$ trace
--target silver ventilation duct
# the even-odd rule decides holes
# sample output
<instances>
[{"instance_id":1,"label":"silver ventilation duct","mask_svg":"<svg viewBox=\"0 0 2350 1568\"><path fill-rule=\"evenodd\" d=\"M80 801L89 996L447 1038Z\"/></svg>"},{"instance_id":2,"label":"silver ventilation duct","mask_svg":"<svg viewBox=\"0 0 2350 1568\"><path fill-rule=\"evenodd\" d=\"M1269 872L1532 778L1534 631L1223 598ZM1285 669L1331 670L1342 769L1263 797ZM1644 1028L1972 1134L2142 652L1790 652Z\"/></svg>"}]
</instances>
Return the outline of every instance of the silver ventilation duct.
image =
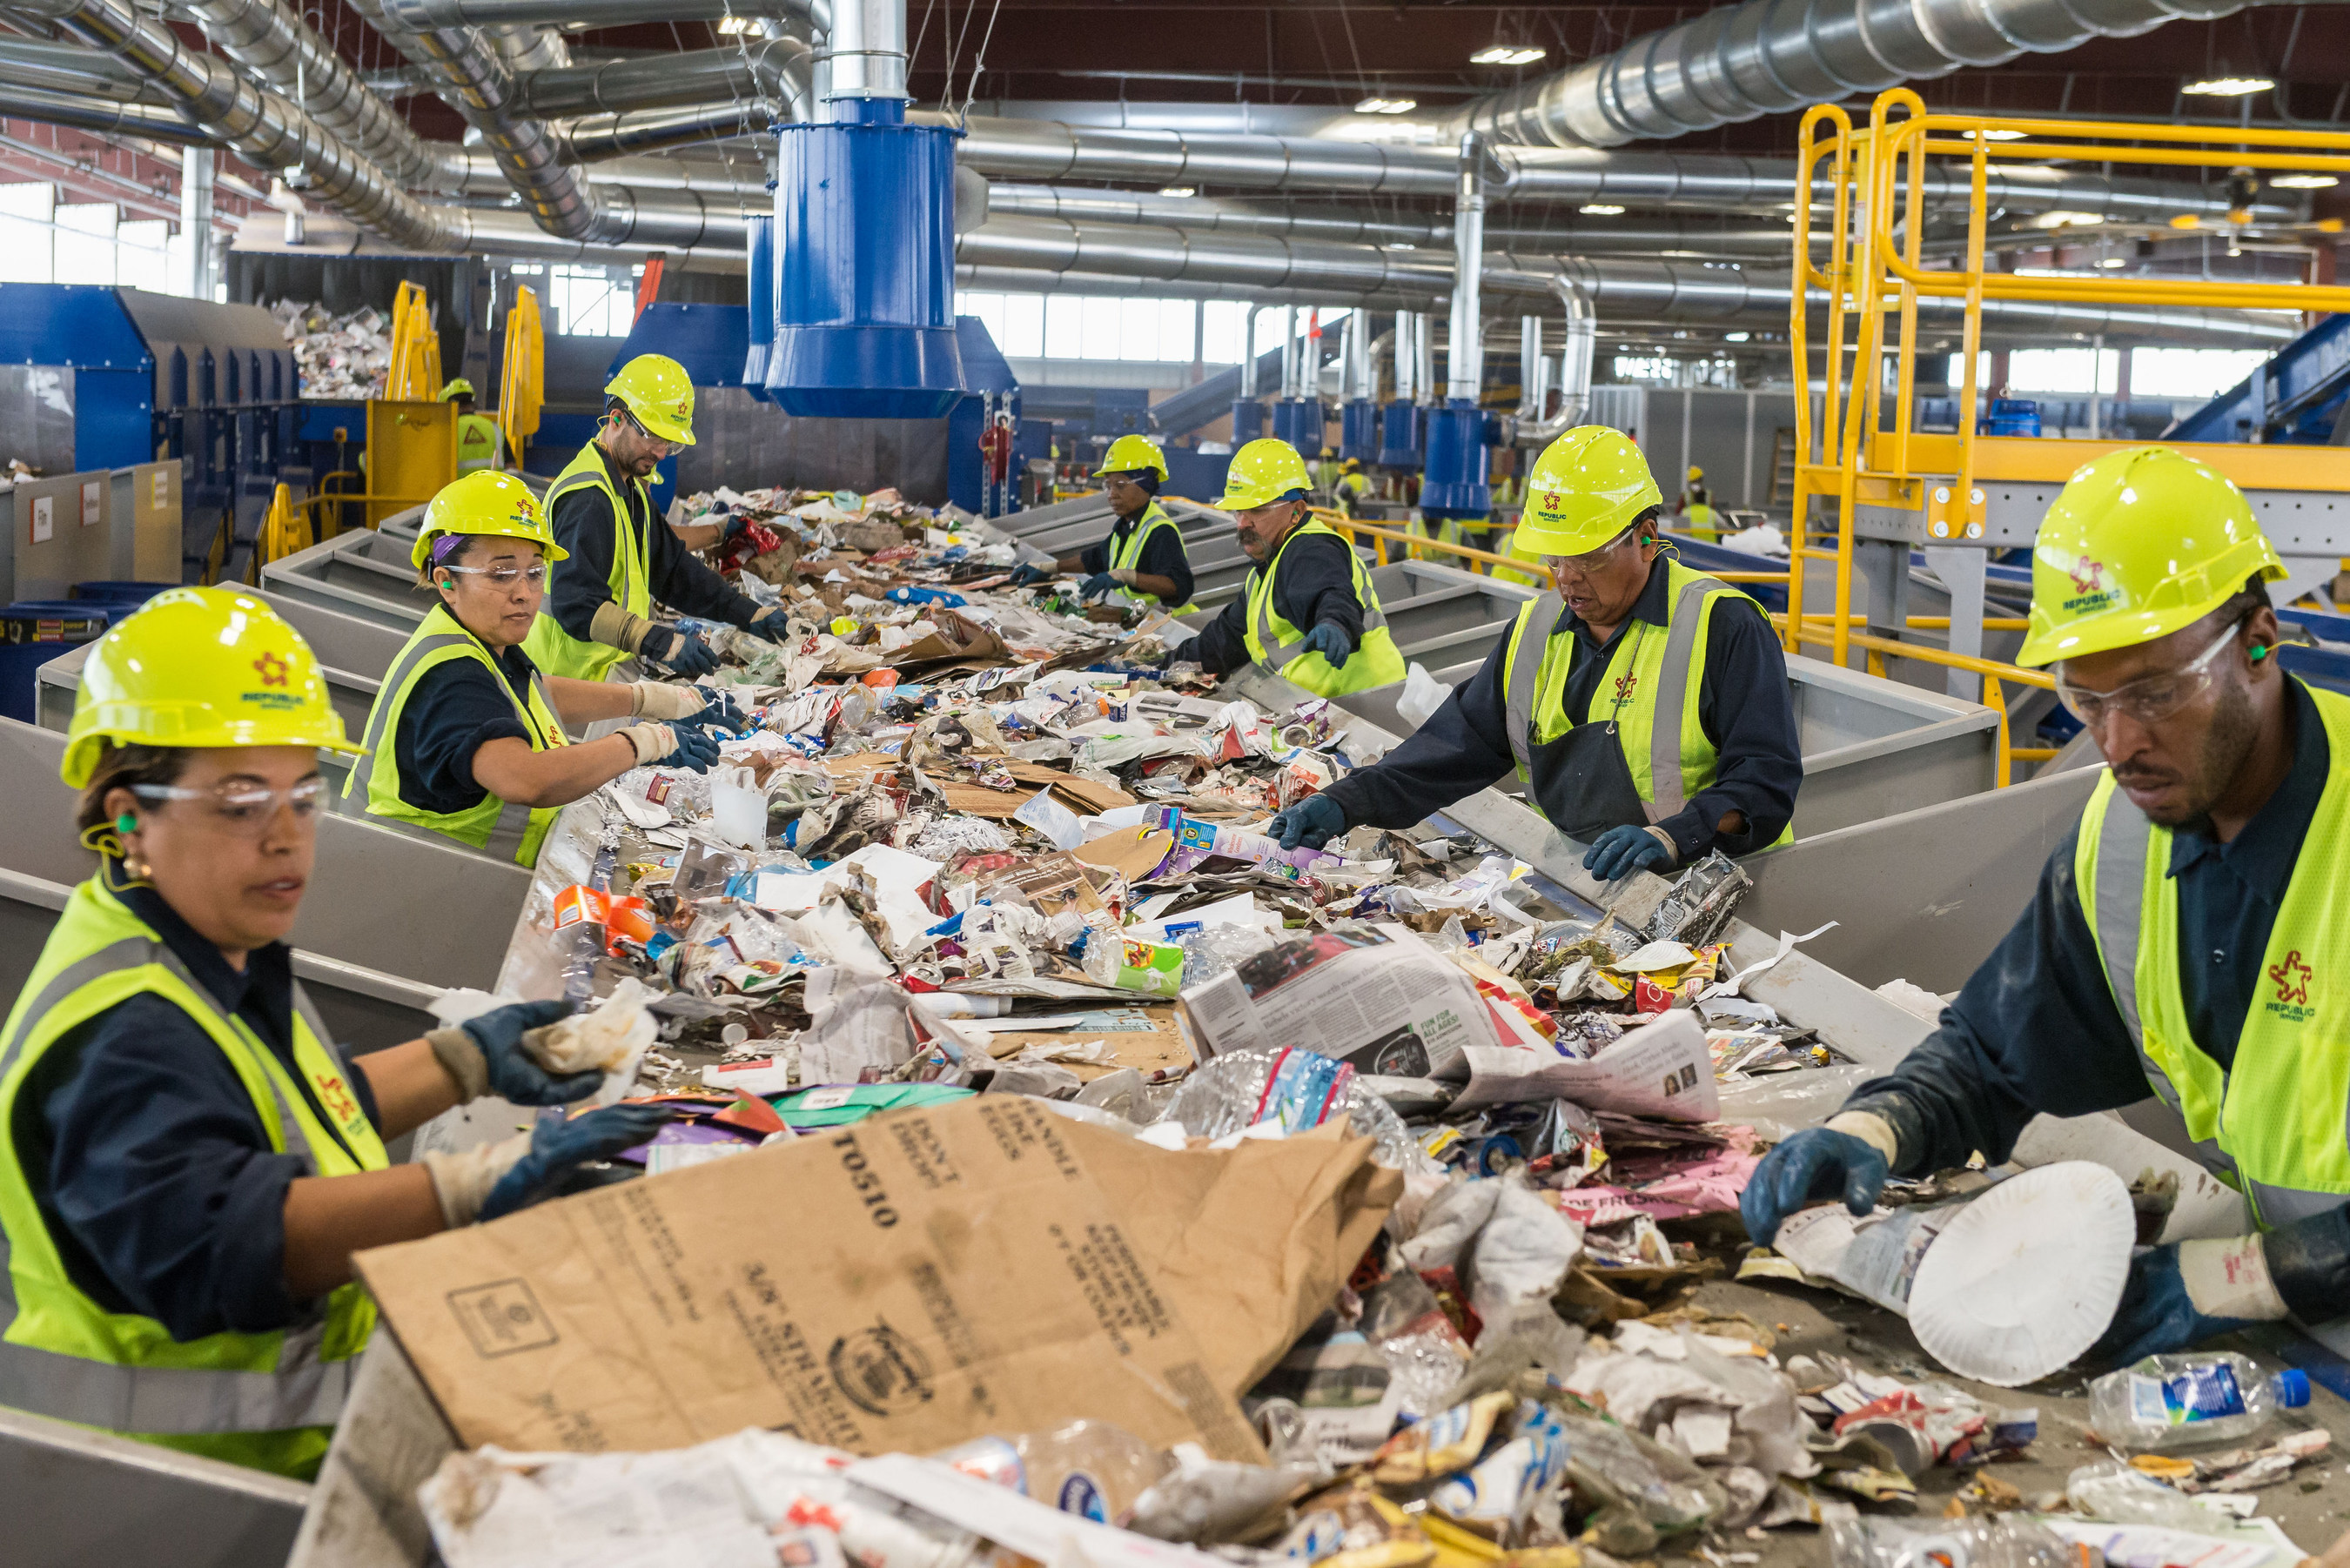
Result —
<instances>
[{"instance_id":1,"label":"silver ventilation duct","mask_svg":"<svg viewBox=\"0 0 2350 1568\"><path fill-rule=\"evenodd\" d=\"M1452 267L1444 254L1136 225L1083 227L1055 220L993 217L958 238L959 274L968 287L1130 293L1138 277L1173 296L1227 296L1240 289L1257 300L1290 298L1321 304L1420 310L1452 293ZM1623 323L1778 325L1788 318L1786 271L1629 258L1567 260L1488 251L1481 287L1491 301L1562 298L1562 290L1575 290L1596 317ZM2104 333L2110 341L2157 341L2240 348L2269 347L2295 336L2298 318L2282 313L2145 306L2094 307L1994 300L1984 306L1985 329L1997 337L2042 341ZM1920 300L1921 318L1955 331L1960 312L1955 301Z\"/></svg>"},{"instance_id":2,"label":"silver ventilation duct","mask_svg":"<svg viewBox=\"0 0 2350 1568\"><path fill-rule=\"evenodd\" d=\"M1475 401L1480 396L1483 375L1482 317L1480 313L1484 244L1486 161L1482 142L1472 133L1461 137L1453 218L1454 275L1451 296L1447 371L1447 400Z\"/></svg>"},{"instance_id":3,"label":"silver ventilation duct","mask_svg":"<svg viewBox=\"0 0 2350 1568\"><path fill-rule=\"evenodd\" d=\"M64 93L88 93L125 100L137 99L149 89L148 79L127 63L108 53L80 45L10 35L0 42L0 76L13 85Z\"/></svg>"},{"instance_id":4,"label":"silver ventilation duct","mask_svg":"<svg viewBox=\"0 0 2350 1568\"><path fill-rule=\"evenodd\" d=\"M711 21L733 16L798 20L819 35L830 32L832 21L831 0L665 0L651 13L642 0L385 0L382 8L393 26L419 33L432 28L542 24L576 24L598 27L639 25L650 19L666 22Z\"/></svg>"},{"instance_id":5,"label":"silver ventilation duct","mask_svg":"<svg viewBox=\"0 0 2350 1568\"><path fill-rule=\"evenodd\" d=\"M810 47L795 38L750 40L741 45L670 54L655 54L516 75L517 108L543 119L706 105L721 100L776 99L801 105L793 118L806 118L805 103L809 91Z\"/></svg>"},{"instance_id":6,"label":"silver ventilation duct","mask_svg":"<svg viewBox=\"0 0 2350 1568\"><path fill-rule=\"evenodd\" d=\"M1523 413L1513 434L1516 445L1539 449L1586 419L1596 352L1596 323L1590 306L1581 289L1569 282L1556 289L1565 311L1565 341L1561 357L1561 404L1556 413L1544 420L1541 408L1546 400L1538 370L1531 414ZM1532 353L1539 360L1542 350L1542 317L1530 315L1521 324Z\"/></svg>"},{"instance_id":7,"label":"silver ventilation duct","mask_svg":"<svg viewBox=\"0 0 2350 1568\"><path fill-rule=\"evenodd\" d=\"M638 156L675 148L750 136L804 117L806 96L790 105L764 99L718 102L587 116L573 120L546 122L559 158L567 164L592 164L616 158ZM605 181L588 172L590 186L600 189ZM767 198L763 183L757 196Z\"/></svg>"},{"instance_id":8,"label":"silver ventilation duct","mask_svg":"<svg viewBox=\"0 0 2350 1568\"><path fill-rule=\"evenodd\" d=\"M1500 142L1527 145L1613 147L1641 140L1666 139L1973 67L1999 66L2027 53L2059 53L2097 37L2133 37L2177 18L2206 19L2232 15L2259 0L1748 0L1634 39L1607 55L1476 101L1448 121L1450 130L1474 130Z\"/></svg>"},{"instance_id":9,"label":"silver ventilation duct","mask_svg":"<svg viewBox=\"0 0 2350 1568\"><path fill-rule=\"evenodd\" d=\"M126 134L182 145L212 146L217 138L172 108L134 102L82 88L69 93L0 81L0 116L30 119L97 134Z\"/></svg>"}]
</instances>

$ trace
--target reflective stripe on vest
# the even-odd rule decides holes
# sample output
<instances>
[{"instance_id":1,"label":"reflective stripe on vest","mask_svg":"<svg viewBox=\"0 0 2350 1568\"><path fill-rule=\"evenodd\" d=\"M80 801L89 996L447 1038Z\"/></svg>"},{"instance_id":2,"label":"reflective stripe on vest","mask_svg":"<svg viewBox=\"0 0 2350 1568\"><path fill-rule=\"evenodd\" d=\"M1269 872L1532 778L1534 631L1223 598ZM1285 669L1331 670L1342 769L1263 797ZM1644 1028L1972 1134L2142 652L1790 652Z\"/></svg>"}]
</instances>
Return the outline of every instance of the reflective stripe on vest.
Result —
<instances>
[{"instance_id":1,"label":"reflective stripe on vest","mask_svg":"<svg viewBox=\"0 0 2350 1568\"><path fill-rule=\"evenodd\" d=\"M575 491L589 487L603 493L613 518L613 550L606 584L608 597L629 615L649 619L653 601L650 582L650 536L638 533L634 510L625 504L593 441L588 442L561 472L546 494L543 510L551 521L558 501ZM547 674L590 680L608 679L609 670L631 656L626 649L581 640L566 632L549 611L542 607L524 646L540 670ZM547 590L550 598L567 563L549 563ZM628 482L642 497L643 486L633 479ZM650 527L653 510L646 498L646 514Z\"/></svg>"},{"instance_id":2,"label":"reflective stripe on vest","mask_svg":"<svg viewBox=\"0 0 2350 1568\"><path fill-rule=\"evenodd\" d=\"M1289 666L1307 653L1304 631L1283 643L1279 628L1289 625L1274 612L1274 577L1281 569L1281 557L1295 542L1309 534L1325 534L1344 543L1337 530L1320 522L1309 522L1288 534L1265 565L1249 567L1245 610L1248 615L1248 639L1265 675L1282 675L1322 697L1389 685L1403 679L1403 658L1387 628L1387 616L1379 606L1379 596L1353 545L1347 545L1347 565L1354 567L1354 597L1363 608L1363 637L1326 690L1287 674ZM1356 675L1356 659L1364 659L1360 675Z\"/></svg>"},{"instance_id":3,"label":"reflective stripe on vest","mask_svg":"<svg viewBox=\"0 0 2350 1568\"><path fill-rule=\"evenodd\" d=\"M338 1417L375 1314L359 1287L343 1286L306 1323L278 1334L226 1333L175 1343L154 1320L107 1312L71 1284L27 1187L19 1186L0 1206L0 1403L58 1419L251 1463L288 1453L287 1434L331 1427ZM340 1138L289 1094L285 1066L203 988L178 958L94 880L78 888L50 942L86 940L125 927L140 933L105 942L54 971L15 1008L0 1055L0 1138L10 1174L22 1171L12 1133L16 1095L35 1057L76 1024L135 994L154 994L191 1013L235 1067L276 1148L298 1156L312 1175L388 1168L383 1147L343 1085L350 1071L297 981L294 1060L330 1114L345 1117ZM75 1341L135 1355L141 1341L182 1365L145 1365L75 1352ZM93 986L117 992L86 1008L75 1004Z\"/></svg>"},{"instance_id":4,"label":"reflective stripe on vest","mask_svg":"<svg viewBox=\"0 0 2350 1568\"><path fill-rule=\"evenodd\" d=\"M2225 1069L2193 1039L2180 975L2178 882L2169 875L2173 835L2147 819L2106 775L2084 811L2075 858L2075 892L2098 949L2115 1002L2156 1097L2174 1115L2201 1164L2246 1194L2263 1230L2340 1207L2350 1199L2350 994L2338 979L2350 961L2350 913L2339 897L2340 862L2350 850L2350 775L2333 766L2280 906L2231 1066ZM2334 757L2350 754L2350 701L2322 690L2312 692Z\"/></svg>"},{"instance_id":5,"label":"reflective stripe on vest","mask_svg":"<svg viewBox=\"0 0 2350 1568\"><path fill-rule=\"evenodd\" d=\"M399 795L397 752L384 749L396 743L397 722L416 680L431 666L451 657L470 657L487 670L529 735L534 752L545 752L567 742L540 674L532 672L530 706L516 698L509 682L475 638L462 628L442 605L432 608L385 677L371 711L363 741L368 752L354 762L343 795L365 800L369 815L404 830L416 829L473 844L469 831L482 806L461 813L433 813L408 803ZM534 816L551 822L556 810L503 801L479 847L486 853L527 866L535 864L536 843L532 835ZM377 789L376 766L379 757L389 757L383 788ZM483 806L498 797L486 795Z\"/></svg>"},{"instance_id":6,"label":"reflective stripe on vest","mask_svg":"<svg viewBox=\"0 0 2350 1568\"><path fill-rule=\"evenodd\" d=\"M1108 569L1139 569L1143 546L1149 535L1161 526L1177 531L1178 549L1181 549L1180 528L1154 497L1121 547L1110 553ZM1117 591L1121 596L1136 603L1155 607L1164 607L1166 602L1158 597L1121 585ZM1196 603L1166 608L1168 613L1180 615L1197 610Z\"/></svg>"},{"instance_id":7,"label":"reflective stripe on vest","mask_svg":"<svg viewBox=\"0 0 2350 1568\"><path fill-rule=\"evenodd\" d=\"M1685 718L1709 601L1717 594L1736 594L1736 588L1693 572L1674 586L1670 620L1656 690L1647 701L1651 711L1648 757L1651 788L1646 809L1650 823L1662 822L1686 807L1689 784L1684 775L1682 751ZM1542 697L1541 668L1565 601L1554 587L1522 611L1505 673L1505 730L1519 770L1527 770L1535 739L1536 708ZM1637 656L1633 645L1638 632L1618 643L1608 668ZM1562 693L1572 661L1561 661L1559 680Z\"/></svg>"}]
</instances>

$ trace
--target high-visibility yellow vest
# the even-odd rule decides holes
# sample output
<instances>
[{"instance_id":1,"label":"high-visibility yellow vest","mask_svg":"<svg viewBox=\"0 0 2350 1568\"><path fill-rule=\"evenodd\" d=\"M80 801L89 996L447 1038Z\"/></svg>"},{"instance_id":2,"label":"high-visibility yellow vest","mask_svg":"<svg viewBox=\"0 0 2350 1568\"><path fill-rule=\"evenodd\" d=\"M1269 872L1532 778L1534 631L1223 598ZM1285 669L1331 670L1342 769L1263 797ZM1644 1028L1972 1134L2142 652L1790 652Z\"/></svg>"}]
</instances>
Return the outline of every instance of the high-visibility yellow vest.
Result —
<instances>
[{"instance_id":1,"label":"high-visibility yellow vest","mask_svg":"<svg viewBox=\"0 0 2350 1568\"><path fill-rule=\"evenodd\" d=\"M1178 525L1154 497L1129 533L1123 545L1109 553L1108 569L1139 569L1144 545L1150 535L1162 527L1175 533L1178 550L1182 549ZM1149 607L1162 608L1170 615L1183 615L1199 609L1195 602L1168 608L1159 597L1120 585L1116 592L1128 600Z\"/></svg>"},{"instance_id":2,"label":"high-visibility yellow vest","mask_svg":"<svg viewBox=\"0 0 2350 1568\"><path fill-rule=\"evenodd\" d=\"M1653 825L1676 815L1714 779L1718 754L1699 717L1711 619L1720 600L1752 597L1669 556L1669 626L1660 632L1651 622L1637 621L1618 640L1590 701L1586 722L1613 720L1632 781ZM1523 607L1505 644L1505 726L1521 780L1528 779L1532 748L1555 741L1574 727L1565 707L1565 687L1575 660L1584 656L1579 639L1569 628L1552 633L1565 602L1554 587ZM1770 847L1794 841L1791 826Z\"/></svg>"},{"instance_id":3,"label":"high-visibility yellow vest","mask_svg":"<svg viewBox=\"0 0 2350 1568\"><path fill-rule=\"evenodd\" d=\"M500 436L495 421L487 417L477 413L459 416L457 421L458 452L456 472L460 475L497 467Z\"/></svg>"},{"instance_id":4,"label":"high-visibility yellow vest","mask_svg":"<svg viewBox=\"0 0 2350 1568\"><path fill-rule=\"evenodd\" d=\"M358 759L345 785L345 798L364 798L368 815L418 826L528 867L535 867L543 840L560 809L508 803L493 794L462 813L436 813L413 805L401 796L396 742L401 714L419 680L430 670L449 660L469 659L482 666L511 702L536 753L569 743L540 675L533 673L527 702L516 698L502 670L484 645L440 604L428 614L390 666L370 711L364 741L369 753Z\"/></svg>"},{"instance_id":5,"label":"high-visibility yellow vest","mask_svg":"<svg viewBox=\"0 0 2350 1568\"><path fill-rule=\"evenodd\" d=\"M2074 866L2076 896L2103 961L2108 984L2155 1095L2179 1116L2201 1164L2248 1197L2259 1226L2271 1229L2350 1202L2350 989L2341 982L2350 958L2350 906L2342 896L2343 872L2350 856L2350 773L2338 761L2350 753L2350 700L2324 690L2311 690L2334 759L2280 906L2230 1069L2225 1068L2193 1038L2180 977L2178 883L2169 875L2173 836L2117 793L2110 772L2101 780L2080 820Z\"/></svg>"},{"instance_id":6,"label":"high-visibility yellow vest","mask_svg":"<svg viewBox=\"0 0 2350 1568\"><path fill-rule=\"evenodd\" d=\"M269 1333L224 1332L181 1343L155 1318L109 1312L74 1284L40 1211L15 1134L27 1108L18 1099L45 1051L78 1026L137 994L154 994L180 1008L208 1034L243 1083L273 1150L305 1155L315 1175L329 1177L388 1168L385 1148L350 1087L351 1071L297 982L294 991L293 1057L309 1093L243 1020L225 1011L154 931L106 888L104 870L75 889L0 1033L0 1259L8 1284L0 1304L0 1404L67 1422L306 1480L317 1470L377 1316L372 1301L356 1282L337 1288L296 1327Z\"/></svg>"},{"instance_id":7,"label":"high-visibility yellow vest","mask_svg":"<svg viewBox=\"0 0 2350 1568\"><path fill-rule=\"evenodd\" d=\"M1269 562L1251 569L1246 585L1245 645L1252 659L1263 668L1325 698L1402 681L1406 672L1404 660L1387 628L1378 597L1358 555L1347 546L1355 593L1365 612L1360 644L1341 668L1333 669L1319 652L1300 650L1305 633L1279 616L1272 589L1284 552L1299 538L1317 534L1346 542L1336 531L1317 521L1309 521L1284 536Z\"/></svg>"},{"instance_id":8,"label":"high-visibility yellow vest","mask_svg":"<svg viewBox=\"0 0 2350 1568\"><path fill-rule=\"evenodd\" d=\"M633 521L635 515L612 482L599 449L591 441L560 472L543 501L550 521L559 499L581 488L591 488L603 493L613 518L614 542L607 585L610 598L630 615L650 619L652 603L650 579L651 540ZM605 680L613 668L631 656L624 649L573 639L543 607L524 645L537 668L546 675L589 680ZM628 482L650 522L655 514L644 484L631 477ZM549 597L567 563L549 563L547 587Z\"/></svg>"}]
</instances>

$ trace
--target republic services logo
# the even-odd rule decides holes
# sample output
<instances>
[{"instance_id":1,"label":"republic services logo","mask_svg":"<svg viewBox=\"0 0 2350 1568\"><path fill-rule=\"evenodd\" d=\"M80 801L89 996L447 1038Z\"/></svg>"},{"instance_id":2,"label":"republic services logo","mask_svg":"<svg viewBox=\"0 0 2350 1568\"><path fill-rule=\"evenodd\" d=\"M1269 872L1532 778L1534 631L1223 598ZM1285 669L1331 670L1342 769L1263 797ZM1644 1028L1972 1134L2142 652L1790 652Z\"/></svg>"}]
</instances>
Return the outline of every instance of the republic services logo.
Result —
<instances>
[{"instance_id":1,"label":"republic services logo","mask_svg":"<svg viewBox=\"0 0 2350 1568\"><path fill-rule=\"evenodd\" d=\"M2314 978L2314 969L2303 962L2299 949L2288 952L2281 962L2267 969L2268 978L2276 985L2275 999L2279 1002L2301 1005L2307 1003L2309 981Z\"/></svg>"},{"instance_id":2,"label":"republic services logo","mask_svg":"<svg viewBox=\"0 0 2350 1568\"><path fill-rule=\"evenodd\" d=\"M2103 586L2101 580L2102 564L2085 555L2080 557L2069 573L2076 593L2085 595L2101 591Z\"/></svg>"},{"instance_id":3,"label":"republic services logo","mask_svg":"<svg viewBox=\"0 0 2350 1568\"><path fill-rule=\"evenodd\" d=\"M259 676L262 685L284 688L289 686L290 671L290 660L273 653L264 652L253 664Z\"/></svg>"}]
</instances>

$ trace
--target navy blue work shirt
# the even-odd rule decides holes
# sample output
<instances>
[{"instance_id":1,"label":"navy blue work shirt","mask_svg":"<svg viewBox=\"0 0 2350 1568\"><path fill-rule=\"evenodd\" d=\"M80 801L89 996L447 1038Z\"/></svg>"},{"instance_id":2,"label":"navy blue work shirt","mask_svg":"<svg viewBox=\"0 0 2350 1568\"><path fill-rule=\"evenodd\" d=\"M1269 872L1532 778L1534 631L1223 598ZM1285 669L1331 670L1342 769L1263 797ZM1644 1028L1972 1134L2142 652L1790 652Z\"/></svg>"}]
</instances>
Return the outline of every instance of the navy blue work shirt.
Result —
<instances>
[{"instance_id":1,"label":"navy blue work shirt","mask_svg":"<svg viewBox=\"0 0 2350 1568\"><path fill-rule=\"evenodd\" d=\"M1353 584L1356 558L1352 546L1336 534L1315 534L1275 546L1279 567L1271 587L1274 611L1303 634L1322 622L1337 624L1357 649L1362 641L1365 610ZM1222 676L1252 662L1246 645L1248 596L1245 592L1229 601L1191 646L1190 654L1209 674Z\"/></svg>"},{"instance_id":2,"label":"navy blue work shirt","mask_svg":"<svg viewBox=\"0 0 2350 1568\"><path fill-rule=\"evenodd\" d=\"M289 1183L310 1173L303 1156L275 1152L249 1093L220 1047L185 1011L154 994L138 994L96 1015L56 1041L33 1066L16 1101L14 1136L26 1178L71 1282L108 1312L151 1316L182 1342L221 1332L266 1333L296 1324L303 1311L285 1282L283 1210ZM208 992L249 1026L286 1068L323 1127L336 1127L293 1058L293 980L289 948L279 942L251 951L239 972L148 886L127 881L119 860L109 857L102 868L110 890L159 936ZM381 1126L369 1078L355 1070L348 1081L369 1123Z\"/></svg>"},{"instance_id":3,"label":"navy blue work shirt","mask_svg":"<svg viewBox=\"0 0 2350 1568\"><path fill-rule=\"evenodd\" d=\"M420 676L402 708L394 739L400 797L408 805L440 814L456 814L479 805L489 794L473 778L473 758L485 742L509 737L531 742L531 732L515 710L516 701L527 704L530 682L537 668L520 646L493 652L484 644L483 651L497 662L504 681L472 659L448 659Z\"/></svg>"},{"instance_id":4,"label":"navy blue work shirt","mask_svg":"<svg viewBox=\"0 0 2350 1568\"><path fill-rule=\"evenodd\" d=\"M1749 599L1732 597L1712 607L1698 707L1700 726L1718 754L1714 780L1690 797L1681 811L1655 825L1673 837L1678 860L1684 865L1716 848L1734 857L1770 846L1789 826L1804 769L1783 652L1762 611ZM1506 682L1509 639L1505 632L1476 673L1460 686L1431 718L1376 764L1346 776L1326 792L1346 810L1348 825L1403 828L1509 775L1516 766L1506 727ZM1629 616L1604 643L1572 608L1563 608L1544 636L1571 633L1577 642L1563 693L1565 714L1574 724L1588 722L1590 704L1618 644L1640 623L1663 630L1670 622L1670 589L1666 558L1660 554ZM1744 830L1725 834L1718 824L1733 810L1745 815Z\"/></svg>"},{"instance_id":5,"label":"navy blue work shirt","mask_svg":"<svg viewBox=\"0 0 2350 1568\"><path fill-rule=\"evenodd\" d=\"M588 643L597 607L612 600L610 584L619 524L602 491L583 484L561 495L549 513L550 530L569 558L552 567L544 609L573 639ZM636 486L598 447L598 451L614 487L631 513L626 524L648 547L648 580L652 598L680 613L746 628L760 607L689 550L666 521L654 515Z\"/></svg>"},{"instance_id":6,"label":"navy blue work shirt","mask_svg":"<svg viewBox=\"0 0 2350 1568\"><path fill-rule=\"evenodd\" d=\"M1155 526L1144 542L1134 569L1140 573L1166 576L1174 582L1177 591L1168 604L1180 607L1191 601L1195 580L1177 527ZM1149 513L1148 507L1134 518L1119 517L1105 540L1085 548L1079 555L1080 566L1087 575L1107 572L1118 552L1123 550L1135 528Z\"/></svg>"},{"instance_id":7,"label":"navy blue work shirt","mask_svg":"<svg viewBox=\"0 0 2350 1568\"><path fill-rule=\"evenodd\" d=\"M2024 1125L2038 1112L2066 1117L2132 1105L2153 1092L2116 1004L2075 888L2076 826L2057 846L2043 867L2033 902L1939 1018L1939 1026L1886 1076L1863 1085L1846 1107L1873 1112L1896 1126L1906 1175L1962 1165L1977 1149L1994 1164L2007 1159ZM2233 840L2222 844L2206 825L2173 831L2168 875L2177 883L2181 991L2195 1043L2224 1067L2231 1067L2277 914L2325 783L2331 754L2324 723L2303 683L2288 677L2288 719L2294 735L2290 774Z\"/></svg>"}]
</instances>

